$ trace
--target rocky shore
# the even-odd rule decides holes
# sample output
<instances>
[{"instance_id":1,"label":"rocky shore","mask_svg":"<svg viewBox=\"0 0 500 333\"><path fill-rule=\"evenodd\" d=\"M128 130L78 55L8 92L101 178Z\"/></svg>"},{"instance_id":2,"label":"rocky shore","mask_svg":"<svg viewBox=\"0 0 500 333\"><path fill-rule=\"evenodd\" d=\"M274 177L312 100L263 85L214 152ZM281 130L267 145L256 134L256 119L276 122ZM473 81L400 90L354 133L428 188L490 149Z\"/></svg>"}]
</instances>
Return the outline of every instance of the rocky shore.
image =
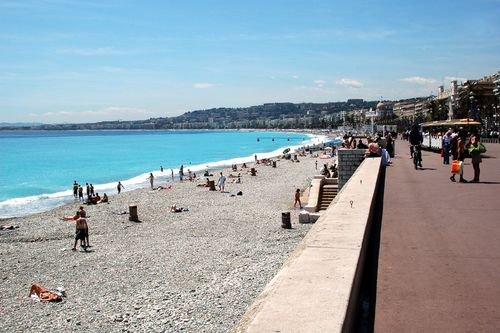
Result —
<instances>
[{"instance_id":1,"label":"rocky shore","mask_svg":"<svg viewBox=\"0 0 500 333\"><path fill-rule=\"evenodd\" d=\"M247 308L279 269L287 257L308 231L309 226L298 224L298 208L293 208L294 193L297 188L306 189L315 173L314 158L302 157L299 164L279 159L276 168L257 164L257 176L253 177L242 170L242 184L227 182L226 193L212 192L206 188L196 186L198 182L175 182L171 189L155 190L145 188L110 196L110 203L85 207L88 217L91 252L71 251L74 239L75 223L61 220L63 216L73 215L79 206L78 202L32 216L3 221L2 224L16 224L18 229L0 231L0 293L2 294L0 332L31 331L61 331L117 332L130 331L167 332L228 332L239 320ZM38 283L48 289L64 287L68 296L60 303L40 303L31 301L28 295L31 283ZM128 211L128 204L137 204L140 223L130 222L127 215L115 215L119 211ZM293 230L281 229L281 212L291 211ZM182 213L169 213L170 206L174 203L190 210ZM232 196L239 191L243 192L243 196ZM222 170L227 177L231 170ZM211 179L217 179L215 170Z\"/></svg>"}]
</instances>

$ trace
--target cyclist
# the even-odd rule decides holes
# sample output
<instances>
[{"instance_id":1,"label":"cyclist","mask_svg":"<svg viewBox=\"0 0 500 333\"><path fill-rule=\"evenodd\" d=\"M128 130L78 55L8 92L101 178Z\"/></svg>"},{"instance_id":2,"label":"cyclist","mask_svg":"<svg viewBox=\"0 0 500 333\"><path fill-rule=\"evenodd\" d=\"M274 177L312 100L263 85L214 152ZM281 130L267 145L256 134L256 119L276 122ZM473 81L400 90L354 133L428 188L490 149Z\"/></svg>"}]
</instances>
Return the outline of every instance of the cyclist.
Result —
<instances>
[{"instance_id":1,"label":"cyclist","mask_svg":"<svg viewBox=\"0 0 500 333\"><path fill-rule=\"evenodd\" d=\"M423 141L423 137L421 133L419 132L418 127L417 125L413 125L409 135L409 142L410 142L413 153L414 160L416 160L415 164L419 163L418 164L419 167L422 167L422 158L421 149L420 145L421 145Z\"/></svg>"}]
</instances>

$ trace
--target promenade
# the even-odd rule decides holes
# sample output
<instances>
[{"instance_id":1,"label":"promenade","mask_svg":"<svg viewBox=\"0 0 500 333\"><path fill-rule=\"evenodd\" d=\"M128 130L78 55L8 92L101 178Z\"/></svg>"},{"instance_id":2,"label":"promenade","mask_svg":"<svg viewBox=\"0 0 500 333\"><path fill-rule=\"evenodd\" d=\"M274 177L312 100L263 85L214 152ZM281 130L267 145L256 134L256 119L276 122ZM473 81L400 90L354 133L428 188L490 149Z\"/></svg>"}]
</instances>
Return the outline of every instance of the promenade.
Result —
<instances>
[{"instance_id":1,"label":"promenade","mask_svg":"<svg viewBox=\"0 0 500 333\"><path fill-rule=\"evenodd\" d=\"M484 158L481 164L481 183L452 183L449 179L451 166L442 164L442 159L437 153L423 152L423 170L414 170L405 141L397 141L397 155L392 166L386 169L386 175L377 282L375 318L375 332L499 332L500 326L500 144L486 144L488 158ZM473 170L469 158L466 162L464 175L467 180L473 179Z\"/></svg>"}]
</instances>

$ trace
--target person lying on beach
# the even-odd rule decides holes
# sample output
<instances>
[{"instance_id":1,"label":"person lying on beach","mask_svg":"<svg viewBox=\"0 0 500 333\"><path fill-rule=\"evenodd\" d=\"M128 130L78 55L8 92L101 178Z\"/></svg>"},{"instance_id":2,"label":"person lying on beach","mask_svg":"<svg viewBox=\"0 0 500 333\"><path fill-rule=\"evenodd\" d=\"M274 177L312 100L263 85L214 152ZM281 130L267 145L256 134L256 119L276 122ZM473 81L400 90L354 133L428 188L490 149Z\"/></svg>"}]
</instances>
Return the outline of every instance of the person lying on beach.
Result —
<instances>
[{"instance_id":1,"label":"person lying on beach","mask_svg":"<svg viewBox=\"0 0 500 333\"><path fill-rule=\"evenodd\" d=\"M170 211L172 213L179 213L184 211L184 208L180 207L182 208L178 208L177 209L176 204L175 204L171 206Z\"/></svg>"},{"instance_id":2,"label":"person lying on beach","mask_svg":"<svg viewBox=\"0 0 500 333\"><path fill-rule=\"evenodd\" d=\"M88 227L85 218L80 218L76 220L76 226L75 239L74 246L71 250L76 251L76 248L78 240L80 240L81 247L83 247L86 251L86 247L87 245L84 239L88 238Z\"/></svg>"},{"instance_id":3,"label":"person lying on beach","mask_svg":"<svg viewBox=\"0 0 500 333\"><path fill-rule=\"evenodd\" d=\"M206 183L202 183L196 185L199 187L207 187L211 186L209 184L209 178L206 178Z\"/></svg>"}]
</instances>

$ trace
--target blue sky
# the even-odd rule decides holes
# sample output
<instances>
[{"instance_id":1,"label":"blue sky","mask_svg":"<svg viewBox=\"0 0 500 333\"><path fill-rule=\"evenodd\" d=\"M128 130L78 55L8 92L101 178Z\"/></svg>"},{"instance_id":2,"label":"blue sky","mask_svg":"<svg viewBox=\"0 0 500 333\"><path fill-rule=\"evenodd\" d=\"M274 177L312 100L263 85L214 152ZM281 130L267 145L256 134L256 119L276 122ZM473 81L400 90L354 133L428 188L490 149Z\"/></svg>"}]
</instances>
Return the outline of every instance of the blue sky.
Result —
<instances>
[{"instance_id":1,"label":"blue sky","mask_svg":"<svg viewBox=\"0 0 500 333\"><path fill-rule=\"evenodd\" d=\"M39 121L48 123L138 119L161 116L173 116L191 110L223 106L233 107L254 105L269 102L323 102L344 100L348 98L391 99L428 95L451 78L472 79L500 71L500 0L450 1L321 1L317 0L189 1L164 1L0 0L0 121Z\"/></svg>"}]
</instances>

